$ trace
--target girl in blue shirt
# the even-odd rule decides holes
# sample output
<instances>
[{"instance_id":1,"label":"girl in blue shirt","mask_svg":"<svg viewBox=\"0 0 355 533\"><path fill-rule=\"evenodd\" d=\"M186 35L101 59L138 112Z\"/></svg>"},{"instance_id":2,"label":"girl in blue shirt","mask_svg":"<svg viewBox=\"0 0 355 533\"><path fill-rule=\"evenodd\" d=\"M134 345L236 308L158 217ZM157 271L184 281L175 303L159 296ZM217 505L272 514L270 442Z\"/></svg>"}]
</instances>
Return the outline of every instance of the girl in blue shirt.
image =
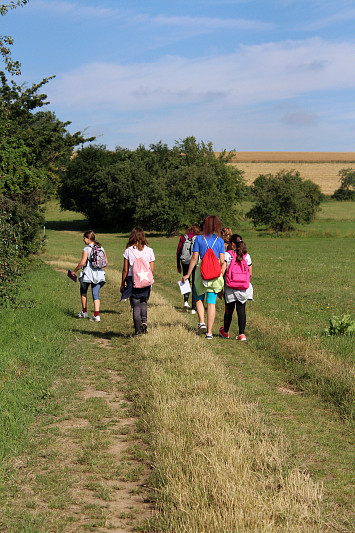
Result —
<instances>
[{"instance_id":1,"label":"girl in blue shirt","mask_svg":"<svg viewBox=\"0 0 355 533\"><path fill-rule=\"evenodd\" d=\"M197 264L194 287L196 302L196 308L199 318L199 322L196 334L206 333L206 339L213 339L212 330L215 318L215 309L217 294L222 290L224 285L223 278L225 271L225 250L224 241L219 237L222 224L220 220L217 216L207 216L204 222L202 235L198 235L195 240L193 248L193 252L188 271L181 280L184 284ZM210 247L220 262L222 272L220 277L210 282L206 283L202 280L200 269L201 260ZM205 314L204 303L206 293L207 313L207 328L204 319L204 312Z\"/></svg>"}]
</instances>

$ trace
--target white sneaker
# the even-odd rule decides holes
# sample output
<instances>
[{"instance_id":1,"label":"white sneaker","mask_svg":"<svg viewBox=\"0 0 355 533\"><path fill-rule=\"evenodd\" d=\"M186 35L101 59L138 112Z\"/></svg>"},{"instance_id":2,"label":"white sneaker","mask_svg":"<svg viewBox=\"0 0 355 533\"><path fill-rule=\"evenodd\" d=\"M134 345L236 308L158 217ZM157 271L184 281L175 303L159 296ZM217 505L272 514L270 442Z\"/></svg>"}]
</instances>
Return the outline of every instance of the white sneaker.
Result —
<instances>
[{"instance_id":1,"label":"white sneaker","mask_svg":"<svg viewBox=\"0 0 355 533\"><path fill-rule=\"evenodd\" d=\"M190 307L189 303L186 301L184 303L184 309L187 313L188 311L188 310Z\"/></svg>"},{"instance_id":2,"label":"white sneaker","mask_svg":"<svg viewBox=\"0 0 355 533\"><path fill-rule=\"evenodd\" d=\"M205 323L202 323L198 324L198 327L196 331L196 334L201 334L205 333L207 328L206 327Z\"/></svg>"},{"instance_id":3,"label":"white sneaker","mask_svg":"<svg viewBox=\"0 0 355 533\"><path fill-rule=\"evenodd\" d=\"M90 321L94 321L99 322L100 320L100 316L92 316L90 319Z\"/></svg>"},{"instance_id":4,"label":"white sneaker","mask_svg":"<svg viewBox=\"0 0 355 533\"><path fill-rule=\"evenodd\" d=\"M191 312L191 314L196 314L196 310L192 309Z\"/></svg>"},{"instance_id":5,"label":"white sneaker","mask_svg":"<svg viewBox=\"0 0 355 533\"><path fill-rule=\"evenodd\" d=\"M78 318L89 318L88 313L89 312L85 312L81 311L78 315Z\"/></svg>"}]
</instances>

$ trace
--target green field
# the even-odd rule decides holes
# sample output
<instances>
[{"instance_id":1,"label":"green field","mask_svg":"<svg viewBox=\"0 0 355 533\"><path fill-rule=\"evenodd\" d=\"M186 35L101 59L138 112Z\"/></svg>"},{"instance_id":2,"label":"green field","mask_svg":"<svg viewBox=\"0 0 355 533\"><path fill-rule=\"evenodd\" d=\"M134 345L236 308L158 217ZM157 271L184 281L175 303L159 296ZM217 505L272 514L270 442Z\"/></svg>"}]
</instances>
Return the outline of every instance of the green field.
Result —
<instances>
[{"instance_id":1,"label":"green field","mask_svg":"<svg viewBox=\"0 0 355 533\"><path fill-rule=\"evenodd\" d=\"M252 402L254 417L260 425L252 429L243 422L254 444L264 442L275 451L275 463L262 460L250 482L254 493L242 496L255 503L243 510L253 516L253 508L271 509L276 531L350 531L352 527L352 425L354 394L354 337L328 337L322 334L332 315L354 314L354 205L350 202L326 202L315 223L278 238L264 230L255 230L245 219L235 231L242 234L253 262L254 301L247 304L247 342L241 347L236 341L220 339L217 334L223 318L223 304L218 299L213 341L205 348L204 340L191 335L198 319L182 313L182 299L178 290L175 254L178 238L149 234L149 242L156 254L156 279L148 316L151 326L150 342L134 344L132 323L128 307L119 302L120 271L128 235L97 230L97 235L108 255L107 285L102 292L102 322L94 326L74 319L81 305L77 288L65 275L66 269L74 267L80 259L83 233L88 227L82 215L60 211L54 202L47 206L46 246L23 285L21 295L23 305L12 311L1 311L2 328L0 381L2 457L1 490L6 518L0 525L3 530L16 532L22 505L32 509L28 499L19 505L21 485L16 489L19 473L13 466L13 458L19 454L34 454L38 444L31 428L43 416L52 417L51 422L66 410L58 392L67 389L65 402L71 405L70 383L86 372L85 363L92 375L103 365L97 380L103 388L105 368L118 369L125 377L140 420L143 441L156 479L149 482L157 493L157 507L162 513L149 531L203 531L197 520L215 520L227 510L219 508L208 516L206 505L222 497L218 491L197 498L198 474L185 473L193 481L191 491L186 485L186 497L176 489L179 483L162 459L171 444L170 456L177 447L193 455L201 446L201 457L214 451L211 441L218 443L218 433L242 431L235 422L234 402L219 420L208 408L236 397ZM324 484L322 503L302 503L311 515L302 523L300 508L290 505L281 522L278 507L278 480L295 468L310 474L315 483ZM46 512L31 510L21 531L66 531L58 502L54 498ZM189 430L180 425L177 440L168 445L168 438L159 444L158 435L173 435L173 426L164 429L161 408L175 403L181 412L190 408L196 426ZM97 370L89 349L100 338L115 348L105 363L102 352L96 352ZM180 497L189 510L189 523L185 514L175 517ZM224 464L231 449L219 450ZM231 329L232 339L238 333L235 317ZM210 424L197 425L200 414ZM218 391L224 379L226 383L221 399ZM187 461L183 453L176 463ZM253 499L260 491L262 502ZM256 455L263 452L258 448L251 448ZM193 514L200 507L201 519ZM321 514L310 518L317 508ZM213 460L217 471L217 454ZM19 508L14 515L15 500ZM186 444L181 444L186 431ZM177 418L175 424L185 424Z\"/></svg>"}]
</instances>

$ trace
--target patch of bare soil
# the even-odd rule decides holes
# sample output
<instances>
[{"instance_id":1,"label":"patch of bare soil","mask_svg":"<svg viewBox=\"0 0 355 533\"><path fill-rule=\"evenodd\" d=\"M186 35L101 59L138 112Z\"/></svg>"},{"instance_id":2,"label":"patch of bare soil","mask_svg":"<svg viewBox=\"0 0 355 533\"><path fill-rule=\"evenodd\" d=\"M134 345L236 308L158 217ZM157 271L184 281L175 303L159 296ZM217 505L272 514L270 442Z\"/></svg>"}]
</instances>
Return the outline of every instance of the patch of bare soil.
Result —
<instances>
[{"instance_id":1,"label":"patch of bare soil","mask_svg":"<svg viewBox=\"0 0 355 533\"><path fill-rule=\"evenodd\" d=\"M79 533L84 531L113 532L123 532L136 531L138 526L144 530L144 524L153 516L154 510L149 498L147 483L149 469L144 460L144 445L136 436L136 418L132 416L133 406L124 395L125 381L115 370L105 369L99 361L100 380L93 369L82 374L79 379L80 389L74 397L70 397L60 418L52 418L34 428L33 441L36 453L15 459L12 464L17 485L11 505L18 515L19 524L24 513L31 515L31 521L39 527L30 531ZM112 349L109 339L97 339L96 344L102 348ZM104 386L95 386L96 380L99 384L104 375Z\"/></svg>"}]
</instances>

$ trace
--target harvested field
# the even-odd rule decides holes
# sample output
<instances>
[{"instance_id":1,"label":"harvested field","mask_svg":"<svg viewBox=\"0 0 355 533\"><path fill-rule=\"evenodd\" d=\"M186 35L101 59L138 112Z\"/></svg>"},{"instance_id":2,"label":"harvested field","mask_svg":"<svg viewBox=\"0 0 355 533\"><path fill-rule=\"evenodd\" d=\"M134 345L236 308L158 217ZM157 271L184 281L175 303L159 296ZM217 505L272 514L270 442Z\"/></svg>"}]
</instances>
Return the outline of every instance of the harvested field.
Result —
<instances>
[{"instance_id":1,"label":"harvested field","mask_svg":"<svg viewBox=\"0 0 355 533\"><path fill-rule=\"evenodd\" d=\"M302 178L311 180L320 186L322 192L329 195L333 193L340 185L338 172L344 168L355 168L355 152L238 152L233 163L236 166L245 173L244 176L248 185L252 184L255 179L261 174L275 174L282 169L299 171Z\"/></svg>"}]
</instances>

